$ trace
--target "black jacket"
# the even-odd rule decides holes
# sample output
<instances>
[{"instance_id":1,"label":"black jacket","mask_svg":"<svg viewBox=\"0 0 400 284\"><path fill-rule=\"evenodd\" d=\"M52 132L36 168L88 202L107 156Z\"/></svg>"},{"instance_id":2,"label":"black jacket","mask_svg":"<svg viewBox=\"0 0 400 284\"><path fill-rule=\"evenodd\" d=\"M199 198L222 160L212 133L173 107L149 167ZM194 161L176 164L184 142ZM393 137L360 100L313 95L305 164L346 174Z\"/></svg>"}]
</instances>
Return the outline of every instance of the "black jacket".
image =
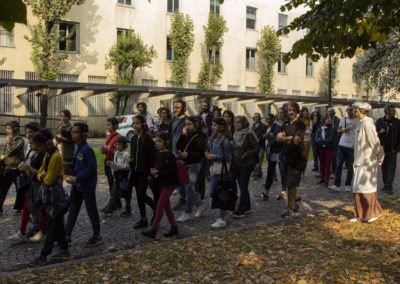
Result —
<instances>
[{"instance_id":1,"label":"black jacket","mask_svg":"<svg viewBox=\"0 0 400 284\"><path fill-rule=\"evenodd\" d=\"M278 133L279 133L283 130L281 129L284 127L276 123L273 123L271 130L268 135L266 139L268 140L270 152L273 153L280 153L282 149L282 143L278 142L276 138Z\"/></svg>"},{"instance_id":2,"label":"black jacket","mask_svg":"<svg viewBox=\"0 0 400 284\"><path fill-rule=\"evenodd\" d=\"M203 135L200 133L196 133L185 135L181 135L177 143L176 148L178 151L185 152L185 148L188 153L188 157L184 159L183 160L186 165L191 164L193 164L201 162L202 158L204 157L204 153L206 149L206 142Z\"/></svg>"},{"instance_id":3,"label":"black jacket","mask_svg":"<svg viewBox=\"0 0 400 284\"><path fill-rule=\"evenodd\" d=\"M147 132L139 137L138 135L134 135L130 141L131 145L130 151L131 153L131 160L130 165L133 172L144 174L150 174L150 168L155 168L155 148L154 143L151 136Z\"/></svg>"},{"instance_id":4,"label":"black jacket","mask_svg":"<svg viewBox=\"0 0 400 284\"><path fill-rule=\"evenodd\" d=\"M213 116L209 110L205 112L201 112L199 115L201 118L203 114L207 114L206 115L205 121L204 121L207 128L207 135L210 136L211 136L212 132L211 126L212 127Z\"/></svg>"},{"instance_id":5,"label":"black jacket","mask_svg":"<svg viewBox=\"0 0 400 284\"><path fill-rule=\"evenodd\" d=\"M174 187L178 185L179 184L178 179L177 172L176 159L172 152L168 151L166 152L157 152L156 155L156 167L158 171L158 175L157 180L159 186L161 187L165 186Z\"/></svg>"},{"instance_id":6,"label":"black jacket","mask_svg":"<svg viewBox=\"0 0 400 284\"><path fill-rule=\"evenodd\" d=\"M263 138L263 135L265 135L268 128L269 127L265 124L261 122L256 126L255 122L252 126L252 129L254 133L255 133L258 140L258 141L260 148L264 149L265 147L265 138Z\"/></svg>"},{"instance_id":7,"label":"black jacket","mask_svg":"<svg viewBox=\"0 0 400 284\"><path fill-rule=\"evenodd\" d=\"M400 151L400 120L396 118L394 118L390 121L386 120L383 116L382 118L379 118L376 122L376 128L381 145L384 147L385 152L390 152L388 151L394 150L398 152ZM387 130L386 131L386 132L382 134L381 135L379 131L383 129Z\"/></svg>"},{"instance_id":8,"label":"black jacket","mask_svg":"<svg viewBox=\"0 0 400 284\"><path fill-rule=\"evenodd\" d=\"M322 127L321 125L317 131L317 134L316 134L318 146L322 149L333 149L335 141L335 130L332 126L328 126L325 131L326 131L325 135L325 139L322 138Z\"/></svg>"}]
</instances>

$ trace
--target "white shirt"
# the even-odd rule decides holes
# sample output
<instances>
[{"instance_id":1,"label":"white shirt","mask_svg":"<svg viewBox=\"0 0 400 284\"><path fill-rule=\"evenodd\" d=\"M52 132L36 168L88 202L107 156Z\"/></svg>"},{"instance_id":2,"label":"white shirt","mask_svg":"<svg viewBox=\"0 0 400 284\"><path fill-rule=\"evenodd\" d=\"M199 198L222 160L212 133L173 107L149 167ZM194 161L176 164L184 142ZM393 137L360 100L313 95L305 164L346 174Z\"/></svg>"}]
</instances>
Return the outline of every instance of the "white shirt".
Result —
<instances>
[{"instance_id":1,"label":"white shirt","mask_svg":"<svg viewBox=\"0 0 400 284\"><path fill-rule=\"evenodd\" d=\"M354 118L350 119L346 117L341 119L339 125L342 129L346 128L350 128L350 130L342 133L339 143L340 146L351 148L354 148L355 140L355 132L357 127L360 123L358 119Z\"/></svg>"}]
</instances>

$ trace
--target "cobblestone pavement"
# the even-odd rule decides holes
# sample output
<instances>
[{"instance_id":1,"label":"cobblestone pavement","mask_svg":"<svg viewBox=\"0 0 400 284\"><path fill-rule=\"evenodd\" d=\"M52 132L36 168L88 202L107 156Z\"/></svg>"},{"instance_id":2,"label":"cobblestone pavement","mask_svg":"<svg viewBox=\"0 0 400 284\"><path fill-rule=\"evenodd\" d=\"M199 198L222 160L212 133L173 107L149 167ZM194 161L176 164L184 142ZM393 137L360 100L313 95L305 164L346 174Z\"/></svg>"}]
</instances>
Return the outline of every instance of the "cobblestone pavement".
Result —
<instances>
[{"instance_id":1,"label":"cobblestone pavement","mask_svg":"<svg viewBox=\"0 0 400 284\"><path fill-rule=\"evenodd\" d=\"M84 205L83 206L72 236L72 243L70 251L74 259L79 259L91 256L100 256L105 253L132 248L144 242L150 241L140 234L140 230L133 230L133 224L139 216L134 195L133 205L134 213L132 217L122 219L117 211L112 217L106 217L100 213L102 236L104 244L98 247L89 249L82 247L91 235L91 226ZM0 273L19 270L27 267L27 263L40 253L42 244L37 244L24 242L16 243L7 239L18 230L20 216L12 216L12 209L16 190L12 188L5 204L5 214L0 219ZM233 228L241 228L250 227L264 223L272 224L280 219L280 213L284 210L286 201L276 201L276 196L280 191L280 183L275 183L271 191L269 201L256 200L256 196L262 192L264 180L251 180L250 189L252 200L252 211L242 219L233 219L227 215L227 227L218 231ZM323 210L333 210L352 203L352 194L347 192L334 193L325 188L316 185L317 179L309 167L299 189L302 199L301 212L317 212ZM181 239L200 234L212 234L216 230L210 228L218 213L214 210L207 210L203 217L191 220L179 226ZM97 193L98 207L102 208L108 202L108 190L105 177L99 177ZM169 226L164 215L157 239L164 240L161 233L167 230ZM400 194L400 172L398 168L395 183L395 193ZM175 211L176 218L180 215L182 211ZM177 195L173 195L173 204L177 199ZM152 211L147 208L149 218Z\"/></svg>"}]
</instances>

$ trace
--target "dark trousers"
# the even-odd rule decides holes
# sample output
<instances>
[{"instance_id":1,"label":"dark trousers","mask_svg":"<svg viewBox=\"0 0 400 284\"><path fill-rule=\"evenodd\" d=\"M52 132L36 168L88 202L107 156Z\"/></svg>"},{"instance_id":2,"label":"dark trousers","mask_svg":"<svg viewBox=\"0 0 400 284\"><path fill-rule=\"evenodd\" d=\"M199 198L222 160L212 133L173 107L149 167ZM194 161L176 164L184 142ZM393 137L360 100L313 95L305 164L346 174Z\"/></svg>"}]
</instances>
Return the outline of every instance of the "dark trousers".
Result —
<instances>
[{"instance_id":1,"label":"dark trousers","mask_svg":"<svg viewBox=\"0 0 400 284\"><path fill-rule=\"evenodd\" d=\"M251 206L249 190L248 188L251 175L255 166L253 163L252 165L241 167L238 168L236 172L236 178L238 182L240 191L239 203L237 209L237 211L241 211L242 212L247 211L251 209Z\"/></svg>"},{"instance_id":2,"label":"dark trousers","mask_svg":"<svg viewBox=\"0 0 400 284\"><path fill-rule=\"evenodd\" d=\"M23 208L25 196L25 189L19 189L17 185L17 178L21 172L17 169L5 169L2 176L1 175L0 188L0 208L2 208L5 200L7 196L9 190L13 182L16 188L16 199L14 205L14 209L18 210L22 210Z\"/></svg>"},{"instance_id":3,"label":"dark trousers","mask_svg":"<svg viewBox=\"0 0 400 284\"><path fill-rule=\"evenodd\" d=\"M337 162L336 159L337 154L336 156L337 151L339 144L338 146L339 141L338 141L334 143L333 150L333 154L331 168L331 172L335 173L336 165Z\"/></svg>"},{"instance_id":4,"label":"dark trousers","mask_svg":"<svg viewBox=\"0 0 400 284\"><path fill-rule=\"evenodd\" d=\"M144 218L146 217L146 204L150 207L155 211L158 198L157 190L154 186L150 186L150 188L153 194L153 196L155 200L153 202L153 199L147 195L147 189L149 185L148 179L148 175L146 174L135 173L134 176L134 181L135 189L137 197L137 201L141 217Z\"/></svg>"},{"instance_id":5,"label":"dark trousers","mask_svg":"<svg viewBox=\"0 0 400 284\"><path fill-rule=\"evenodd\" d=\"M114 178L112 173L112 169L109 166L105 165L104 167L104 171L105 175L107 178L108 183L109 187L109 192L111 197L112 190L113 188Z\"/></svg>"},{"instance_id":6,"label":"dark trousers","mask_svg":"<svg viewBox=\"0 0 400 284\"><path fill-rule=\"evenodd\" d=\"M311 147L312 145L313 159L313 167L314 169L318 169L319 167L319 152L318 154L319 147L317 142L312 142Z\"/></svg>"},{"instance_id":7,"label":"dark trousers","mask_svg":"<svg viewBox=\"0 0 400 284\"><path fill-rule=\"evenodd\" d=\"M385 155L384 160L381 167L384 186L385 189L389 190L393 190L393 182L395 177L397 162L397 152L395 151L387 151L389 152L385 152Z\"/></svg>"},{"instance_id":8,"label":"dark trousers","mask_svg":"<svg viewBox=\"0 0 400 284\"><path fill-rule=\"evenodd\" d=\"M351 186L353 175L354 152L354 149L352 148L342 146L338 146L336 157L337 155L336 162L335 176L335 180L334 182L335 186L339 187L341 186L341 182L342 170L343 163L345 163L347 170L347 175L345 183L346 186Z\"/></svg>"},{"instance_id":9,"label":"dark trousers","mask_svg":"<svg viewBox=\"0 0 400 284\"><path fill-rule=\"evenodd\" d=\"M205 159L203 159L201 163L200 173L199 174L196 185L196 191L200 193L201 199L204 199L205 195L206 181L206 177L207 177L209 172L209 168L208 161Z\"/></svg>"},{"instance_id":10,"label":"dark trousers","mask_svg":"<svg viewBox=\"0 0 400 284\"><path fill-rule=\"evenodd\" d=\"M333 149L329 149L321 148L319 150L320 164L321 180L327 183L329 182L329 178L331 173L332 166L332 162L334 154Z\"/></svg>"},{"instance_id":11,"label":"dark trousers","mask_svg":"<svg viewBox=\"0 0 400 284\"><path fill-rule=\"evenodd\" d=\"M109 205L109 209L113 210L117 209L118 205L119 202L120 204L120 198L124 198L126 202L127 201L132 199L132 187L128 186L129 172L123 171L119 172L115 172L115 178L112 191ZM125 185L122 188L121 185Z\"/></svg>"},{"instance_id":12,"label":"dark trousers","mask_svg":"<svg viewBox=\"0 0 400 284\"><path fill-rule=\"evenodd\" d=\"M87 213L92 224L93 236L100 236L100 224L98 211L96 201L96 196L95 191L87 192L79 192L74 185L71 190L70 199L70 206L69 211L66 228L66 236L70 237L77 220L83 201L85 201L85 205Z\"/></svg>"},{"instance_id":13,"label":"dark trousers","mask_svg":"<svg viewBox=\"0 0 400 284\"><path fill-rule=\"evenodd\" d=\"M66 235L64 225L64 216L65 212L61 213L57 217L53 218L48 217L46 235L46 237L43 248L42 247L41 255L46 257L46 256L50 255L54 245L54 242L57 242L59 246L62 250L67 250L68 248L68 244L66 240Z\"/></svg>"},{"instance_id":14,"label":"dark trousers","mask_svg":"<svg viewBox=\"0 0 400 284\"><path fill-rule=\"evenodd\" d=\"M268 160L267 175L265 183L265 190L268 191L269 191L273 183L274 179L274 178L276 175L276 165L278 164L280 172L282 187L282 191L285 191L287 188L287 179L285 174L284 176L284 169L282 169L282 163L276 161L272 161Z\"/></svg>"}]
</instances>

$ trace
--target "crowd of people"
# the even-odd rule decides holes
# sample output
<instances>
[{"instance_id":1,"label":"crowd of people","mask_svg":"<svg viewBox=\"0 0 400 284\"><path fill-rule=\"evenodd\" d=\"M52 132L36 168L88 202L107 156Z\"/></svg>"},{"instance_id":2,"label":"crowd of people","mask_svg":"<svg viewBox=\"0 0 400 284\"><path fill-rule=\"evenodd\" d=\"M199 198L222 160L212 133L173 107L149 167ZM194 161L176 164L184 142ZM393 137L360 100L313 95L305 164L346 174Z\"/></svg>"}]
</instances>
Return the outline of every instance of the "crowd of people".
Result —
<instances>
[{"instance_id":1,"label":"crowd of people","mask_svg":"<svg viewBox=\"0 0 400 284\"><path fill-rule=\"evenodd\" d=\"M265 174L264 190L258 198L268 201L273 183L278 181L278 169L282 192L276 198L280 200L287 200L287 206L280 216L289 217L300 209L301 197L297 190L306 172L307 163L312 150L313 169L321 189L325 187L335 192L342 191L342 171L344 164L347 170L344 190L354 194L354 217L351 221L375 222L382 212L377 196L378 169L381 165L384 186L381 190L392 195L398 153L400 149L400 121L395 116L395 108L391 105L385 106L385 116L374 122L368 115L372 109L368 103L354 103L346 108L347 115L341 119L336 117L334 108L329 108L323 115L316 110L310 114L307 108L300 108L297 103L291 102L278 109L276 115L268 114L264 123L260 113L254 113L252 125L245 116L235 115L232 111L211 107L208 102L203 102L198 116L187 116L185 100L174 101L172 116L170 108L160 107L158 124L147 111L147 106L143 101L137 105L138 114L133 118L134 135L129 141L117 132L119 122L117 117L108 118L106 124L107 137L100 149L105 158L104 169L109 188L109 202L101 210L107 218L123 208L120 217L130 217L132 213L132 196L134 187L140 215L133 224L134 229L144 229L141 234L150 238L156 237L164 211L171 228L163 235L168 238L179 235L178 225L194 218L200 218L209 207L208 196L211 200L211 208L218 209L217 217L214 223L210 224L212 228L221 228L227 225L225 216L228 210L235 219L245 217L251 210L250 179L260 180L263 176L263 162L267 159L267 170ZM45 265L56 241L61 250L51 258L63 260L70 257L68 248L83 201L94 232L84 246L92 247L102 244L98 207L96 198L97 176L97 163L94 151L87 142L89 126L82 122L71 123L71 114L69 110L62 110L61 123L55 136L48 128L42 128L35 122L26 123L24 130L28 143L20 136L20 127L17 121L6 122L6 145L0 159L0 215L3 215L3 205L10 187L14 183L17 192L12 214L21 215L18 233L9 237L14 241L28 240L34 242L45 241L40 256L32 260L32 265ZM175 190L179 196L177 203L172 207L170 198ZM175 219L174 211L182 210L181 215ZM66 192L64 181L70 185L70 190ZM152 212L148 216L147 205ZM209 181L209 192L205 189Z\"/></svg>"}]
</instances>

